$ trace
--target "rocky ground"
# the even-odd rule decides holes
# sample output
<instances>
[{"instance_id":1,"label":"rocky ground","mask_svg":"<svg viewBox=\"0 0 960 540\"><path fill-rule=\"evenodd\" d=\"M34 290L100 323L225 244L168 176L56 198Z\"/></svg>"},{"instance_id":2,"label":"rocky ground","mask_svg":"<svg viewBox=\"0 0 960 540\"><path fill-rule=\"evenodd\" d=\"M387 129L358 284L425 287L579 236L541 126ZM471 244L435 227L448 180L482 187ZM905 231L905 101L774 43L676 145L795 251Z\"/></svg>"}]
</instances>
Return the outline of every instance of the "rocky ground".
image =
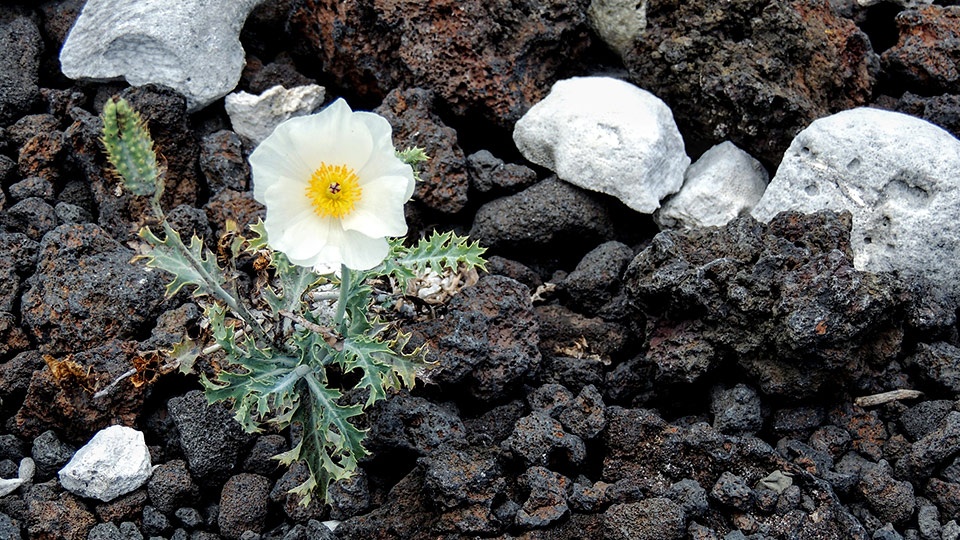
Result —
<instances>
[{"instance_id":1,"label":"rocky ground","mask_svg":"<svg viewBox=\"0 0 960 540\"><path fill-rule=\"evenodd\" d=\"M289 448L289 433L245 434L224 407L206 405L196 377L170 373L136 386L128 380L95 398L115 378L198 328L198 309L185 294L163 299L165 277L130 262L145 215L142 199L116 193L98 142L101 106L110 95L123 95L146 117L169 170L164 204L179 229L215 239L229 218L248 224L263 213L248 191L251 141L233 132L222 99L188 113L188 98L165 86L73 81L62 74L57 57L83 1L6 2L0 16L0 478L16 479L20 460L29 456L37 467L31 479L0 499L0 538L243 540L501 538L552 539L795 538L960 539L960 347L955 296L925 279L855 269L849 212L781 213L766 224L744 215L723 226L660 231L651 216L634 211L615 198L576 187L525 161L511 139L514 124L562 78L610 74L653 92L672 109L690 157L729 140L759 160L772 177L796 133L818 118L863 105L905 112L960 135L960 10L951 1L858 3L841 0L730 0L725 2L648 0L642 40L622 37L637 18L591 13L589 0L435 1L266 0L252 11L240 35L247 62L237 89L257 94L275 85L322 84L329 100L342 95L357 109L374 109L391 120L398 146L421 145L432 156L408 211L412 236L436 228L464 231L489 248L488 272L427 319L407 325L437 365L423 385L380 402L364 420L371 452L356 478L335 486L332 505L302 505L289 493L304 471L279 468L270 457ZM60 486L56 473L95 432L116 423L142 430L156 468L146 485L109 503L78 496ZM876 404L858 398L903 389L919 391Z\"/></svg>"}]
</instances>

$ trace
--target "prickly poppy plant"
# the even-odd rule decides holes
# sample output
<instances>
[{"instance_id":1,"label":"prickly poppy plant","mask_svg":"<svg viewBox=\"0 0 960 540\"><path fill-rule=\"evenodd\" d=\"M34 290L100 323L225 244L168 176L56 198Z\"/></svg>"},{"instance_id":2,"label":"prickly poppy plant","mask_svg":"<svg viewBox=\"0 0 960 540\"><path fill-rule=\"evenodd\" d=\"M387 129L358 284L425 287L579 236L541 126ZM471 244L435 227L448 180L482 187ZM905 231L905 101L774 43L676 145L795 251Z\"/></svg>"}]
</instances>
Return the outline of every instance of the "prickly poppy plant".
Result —
<instances>
[{"instance_id":1,"label":"prickly poppy plant","mask_svg":"<svg viewBox=\"0 0 960 540\"><path fill-rule=\"evenodd\" d=\"M140 260L173 276L166 293L171 296L187 286L203 309L210 344L186 339L166 353L166 364L189 374L200 355L218 355L215 372L199 374L209 402L229 402L239 423L249 432L290 429L296 438L290 450L274 457L287 466L302 460L310 471L307 480L291 490L307 505L315 494L327 499L329 483L350 477L366 452L363 443L365 433L354 424L358 416L390 392L413 387L418 373L426 369L422 350L408 346L408 338L389 315L406 294L419 294L432 304L456 292L444 284L466 284L484 264L482 247L452 233L436 233L408 247L397 236L407 233L402 206L413 192L417 165L427 159L421 149L393 150L390 125L376 114L354 112L341 100L318 114L287 121L251 155L255 198L266 206L266 219L244 233L230 223L214 254L196 235L186 244L165 219L160 203L164 176L144 122L126 101L110 100L103 109L103 144L125 190L147 198L162 235L146 227L138 233L144 244ZM252 268L253 275L244 275L239 268Z\"/></svg>"}]
</instances>

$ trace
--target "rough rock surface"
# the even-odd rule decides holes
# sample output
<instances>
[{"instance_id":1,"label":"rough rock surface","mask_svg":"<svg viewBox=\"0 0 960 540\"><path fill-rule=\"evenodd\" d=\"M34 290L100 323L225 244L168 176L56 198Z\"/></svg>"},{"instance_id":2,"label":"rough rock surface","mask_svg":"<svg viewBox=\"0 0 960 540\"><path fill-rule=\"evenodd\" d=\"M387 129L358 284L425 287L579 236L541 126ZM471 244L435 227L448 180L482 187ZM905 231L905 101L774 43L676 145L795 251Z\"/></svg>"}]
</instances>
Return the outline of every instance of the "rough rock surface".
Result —
<instances>
[{"instance_id":1,"label":"rough rock surface","mask_svg":"<svg viewBox=\"0 0 960 540\"><path fill-rule=\"evenodd\" d=\"M749 217L741 217L724 227L661 233L627 268L626 289L653 316L648 323L647 360L666 381L687 373L687 366L701 364L694 373L679 378L693 381L725 360L733 360L755 379L765 393L795 397L812 394L825 385L857 381L873 372L870 366L882 365L897 354L902 333L894 313L906 300L891 277L855 271L849 245L850 215L824 211L813 214L782 213L765 226ZM860 380L867 388L878 381Z\"/></svg>"},{"instance_id":2,"label":"rough rock surface","mask_svg":"<svg viewBox=\"0 0 960 540\"><path fill-rule=\"evenodd\" d=\"M456 131L445 125L439 117L432 112L435 99L434 92L417 88L402 91L398 90L391 91L374 111L386 118L393 128L393 138L396 148L402 149L418 146L424 149L430 159L421 165L420 176L422 182L417 184L414 197L428 207L449 214L456 213L463 209L467 201L468 182L466 157L458 144Z\"/></svg>"},{"instance_id":3,"label":"rough rock surface","mask_svg":"<svg viewBox=\"0 0 960 540\"><path fill-rule=\"evenodd\" d=\"M887 76L893 78L908 89L926 94L939 93L960 93L960 69L956 66L960 60L960 6L952 5L945 6L931 5L922 8L903 11L897 15L896 21L899 32L899 41L895 46L883 53L882 59L887 70Z\"/></svg>"},{"instance_id":4,"label":"rough rock surface","mask_svg":"<svg viewBox=\"0 0 960 540\"><path fill-rule=\"evenodd\" d=\"M868 39L852 22L837 15L825 0L736 0L726 3L662 0L648 2L646 32L624 60L634 83L662 98L673 110L678 123L690 143L711 146L727 139L769 164L776 164L797 132L812 121L827 114L866 103L870 98L879 63Z\"/></svg>"},{"instance_id":5,"label":"rough rock surface","mask_svg":"<svg viewBox=\"0 0 960 540\"><path fill-rule=\"evenodd\" d=\"M516 124L513 135L517 147L529 161L555 171L559 178L583 188L615 196L631 208L642 213L653 213L664 197L677 192L682 184L684 172L691 163L669 108L657 97L624 81L606 77L577 77L556 82L547 97L532 107Z\"/></svg>"},{"instance_id":6,"label":"rough rock surface","mask_svg":"<svg viewBox=\"0 0 960 540\"><path fill-rule=\"evenodd\" d=\"M683 227L722 226L738 216L750 211L762 197L770 177L759 162L730 142L724 142L710 149L686 170L683 184L678 193L667 200L653 217L661 227Z\"/></svg>"},{"instance_id":7,"label":"rough rock surface","mask_svg":"<svg viewBox=\"0 0 960 540\"><path fill-rule=\"evenodd\" d=\"M39 31L34 23L27 17L19 17L7 22L0 21L0 125L7 125L29 110L40 99L39 80L40 54L43 49L43 42Z\"/></svg>"},{"instance_id":8,"label":"rough rock surface","mask_svg":"<svg viewBox=\"0 0 960 540\"><path fill-rule=\"evenodd\" d=\"M574 67L573 63L590 43L585 13L588 0L521 0L514 2L489 3L446 0L418 3L395 0L344 2L333 0L302 0L290 13L289 24L304 53L320 59L323 71L361 95L380 97L397 87L416 86L433 90L446 109L460 116L475 114L506 128L544 96L552 83Z\"/></svg>"},{"instance_id":9,"label":"rough rock surface","mask_svg":"<svg viewBox=\"0 0 960 540\"><path fill-rule=\"evenodd\" d=\"M851 212L854 217L850 240L856 269L875 272L898 271L906 274L923 275L948 293L960 294L960 268L952 262L960 253L960 232L952 225L960 219L960 141L932 124L903 114L867 108L857 108L817 120L795 138L763 197L751 213L759 219L768 220L783 210L810 212L822 209Z\"/></svg>"},{"instance_id":10,"label":"rough rock surface","mask_svg":"<svg viewBox=\"0 0 960 540\"><path fill-rule=\"evenodd\" d=\"M227 95L224 101L224 106L235 132L251 140L255 146L269 136L277 125L290 118L312 113L319 109L325 97L325 88L314 84L287 89L281 86L274 86L257 95L241 91Z\"/></svg>"},{"instance_id":11,"label":"rough rock surface","mask_svg":"<svg viewBox=\"0 0 960 540\"><path fill-rule=\"evenodd\" d=\"M635 40L642 37L647 24L646 18L647 0L592 0L587 11L589 23L603 41L615 52L622 57L631 51Z\"/></svg>"},{"instance_id":12,"label":"rough rock surface","mask_svg":"<svg viewBox=\"0 0 960 540\"><path fill-rule=\"evenodd\" d=\"M62 225L44 237L40 247L36 273L27 280L28 289L22 295L22 314L25 326L37 339L41 339L43 352L56 354L92 348L114 338L130 338L137 334L146 320L156 316L163 293L163 278L155 272L147 272L143 267L129 264L133 253L113 239L101 228L92 224Z\"/></svg>"},{"instance_id":13,"label":"rough rock surface","mask_svg":"<svg viewBox=\"0 0 960 540\"><path fill-rule=\"evenodd\" d=\"M139 488L146 483L152 473L150 455L142 432L123 426L115 425L98 432L87 445L81 447L66 466L59 471L59 479L62 486L69 491L79 496L98 499L107 502Z\"/></svg>"},{"instance_id":14,"label":"rough rock surface","mask_svg":"<svg viewBox=\"0 0 960 540\"><path fill-rule=\"evenodd\" d=\"M233 90L239 80L244 63L244 53L238 37L247 15L261 0L225 0L214 3L202 0L182 0L174 4L162 1L142 0L91 0L85 4L60 53L60 60L64 74L73 79L108 79L123 77L134 87L150 83L172 87L186 97L189 111L199 110Z\"/></svg>"},{"instance_id":15,"label":"rough rock surface","mask_svg":"<svg viewBox=\"0 0 960 540\"><path fill-rule=\"evenodd\" d=\"M179 433L181 446L189 464L190 470L201 482L213 482L225 480L235 465L236 458L250 441L251 436L243 431L230 412L222 403L209 405L200 391L192 391L181 397L168 401L168 408Z\"/></svg>"}]
</instances>

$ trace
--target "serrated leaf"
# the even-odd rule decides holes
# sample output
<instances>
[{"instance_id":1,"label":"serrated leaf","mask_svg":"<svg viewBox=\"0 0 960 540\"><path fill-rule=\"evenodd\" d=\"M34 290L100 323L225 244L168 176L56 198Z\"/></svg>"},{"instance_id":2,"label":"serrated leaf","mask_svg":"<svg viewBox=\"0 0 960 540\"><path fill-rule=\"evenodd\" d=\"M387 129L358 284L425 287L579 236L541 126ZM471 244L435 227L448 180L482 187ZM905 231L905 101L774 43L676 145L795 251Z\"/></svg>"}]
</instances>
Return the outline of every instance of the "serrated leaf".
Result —
<instances>
[{"instance_id":1,"label":"serrated leaf","mask_svg":"<svg viewBox=\"0 0 960 540\"><path fill-rule=\"evenodd\" d=\"M174 296L184 285L195 285L194 296L215 295L226 282L223 270L217 264L215 254L204 248L202 240L193 235L189 246L184 245L177 231L164 224L165 240L160 240L147 226L140 229L139 236L150 246L144 254L136 257L146 259L148 266L161 269L173 275L174 279L166 286L166 296Z\"/></svg>"},{"instance_id":2,"label":"serrated leaf","mask_svg":"<svg viewBox=\"0 0 960 540\"><path fill-rule=\"evenodd\" d=\"M368 398L364 406L365 408L386 397L386 390L399 390L403 383L411 389L415 382L415 374L416 366L411 357L395 351L390 344L365 336L354 336L344 340L343 349L338 356L344 372L348 373L356 369L360 370L361 378L356 387L368 389Z\"/></svg>"},{"instance_id":3,"label":"serrated leaf","mask_svg":"<svg viewBox=\"0 0 960 540\"><path fill-rule=\"evenodd\" d=\"M264 290L264 298L275 313L283 311L300 312L303 294L322 278L310 269L290 263L286 256L279 252L273 252L271 265L275 268L280 285L280 291L276 292L269 288Z\"/></svg>"},{"instance_id":4,"label":"serrated leaf","mask_svg":"<svg viewBox=\"0 0 960 540\"><path fill-rule=\"evenodd\" d=\"M258 219L257 223L250 225L249 227L255 236L247 239L247 249L249 252L253 252L261 250L268 249L267 238L267 234L265 229L265 225L262 219Z\"/></svg>"},{"instance_id":5,"label":"serrated leaf","mask_svg":"<svg viewBox=\"0 0 960 540\"><path fill-rule=\"evenodd\" d=\"M456 271L461 263L470 268L476 268L485 269L485 261L481 256L486 250L476 242L471 243L467 237L457 235L450 231L441 233L435 231L430 237L421 239L413 248L395 247L395 253L398 257L395 266L407 269L407 272L393 273L404 285L411 274L419 274L424 272L428 269L442 275L445 268Z\"/></svg>"}]
</instances>

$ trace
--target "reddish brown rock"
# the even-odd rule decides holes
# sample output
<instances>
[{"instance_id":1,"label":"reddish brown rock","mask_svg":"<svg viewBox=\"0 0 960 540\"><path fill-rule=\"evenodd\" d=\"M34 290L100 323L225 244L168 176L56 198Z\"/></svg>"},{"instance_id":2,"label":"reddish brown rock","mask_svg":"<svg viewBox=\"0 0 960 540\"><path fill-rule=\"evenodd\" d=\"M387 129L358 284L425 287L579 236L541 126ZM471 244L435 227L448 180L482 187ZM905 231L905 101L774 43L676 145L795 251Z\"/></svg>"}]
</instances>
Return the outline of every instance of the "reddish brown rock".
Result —
<instances>
[{"instance_id":1,"label":"reddish brown rock","mask_svg":"<svg viewBox=\"0 0 960 540\"><path fill-rule=\"evenodd\" d=\"M204 207L210 226L216 235L222 234L227 221L232 220L240 226L241 230L245 230L246 226L253 224L264 217L264 207L254 200L251 191L240 192L227 188L214 195Z\"/></svg>"},{"instance_id":2,"label":"reddish brown rock","mask_svg":"<svg viewBox=\"0 0 960 540\"><path fill-rule=\"evenodd\" d=\"M95 517L84 505L79 498L67 492L57 493L57 489L50 484L40 484L32 487L26 495L27 515L27 531L30 539L41 540L86 540L90 531L96 523Z\"/></svg>"},{"instance_id":3,"label":"reddish brown rock","mask_svg":"<svg viewBox=\"0 0 960 540\"><path fill-rule=\"evenodd\" d=\"M586 19L587 0L522 0L492 2L451 0L412 2L400 0L302 0L291 12L289 23L295 42L306 43L301 52L319 58L324 72L335 78L338 84L366 96L381 97L393 88L417 86L434 90L447 108L456 114L477 113L503 126L509 125L546 94L553 82L575 69L578 58L590 43Z\"/></svg>"},{"instance_id":4,"label":"reddish brown rock","mask_svg":"<svg viewBox=\"0 0 960 540\"><path fill-rule=\"evenodd\" d=\"M946 6L932 5L927 7L901 12L896 19L899 32L899 42L883 54L882 59L889 75L900 84L906 85L909 89L926 95L943 92L955 93L960 91L960 24L960 6Z\"/></svg>"},{"instance_id":5,"label":"reddish brown rock","mask_svg":"<svg viewBox=\"0 0 960 540\"><path fill-rule=\"evenodd\" d=\"M393 128L393 139L397 148L402 149L417 146L423 148L431 159L422 165L420 175L422 181L416 187L414 197L433 209L446 213L456 213L466 205L469 183L466 170L467 166L465 154L457 143L456 131L445 125L432 111L435 94L431 91L417 88L403 91L395 90L387 95L382 105L375 110L387 119Z\"/></svg>"},{"instance_id":6,"label":"reddish brown rock","mask_svg":"<svg viewBox=\"0 0 960 540\"><path fill-rule=\"evenodd\" d=\"M19 153L18 166L21 177L25 178L32 177L39 177L54 182L59 176L58 163L63 150L62 133L57 131L39 133L30 138L20 149Z\"/></svg>"},{"instance_id":7,"label":"reddish brown rock","mask_svg":"<svg viewBox=\"0 0 960 540\"><path fill-rule=\"evenodd\" d=\"M664 99L671 108L693 154L726 139L775 165L797 132L816 118L865 103L871 96L877 62L868 39L850 20L839 17L826 0L734 0L722 3L705 1L651 0L647 10L647 30L624 59L633 82Z\"/></svg>"}]
</instances>

